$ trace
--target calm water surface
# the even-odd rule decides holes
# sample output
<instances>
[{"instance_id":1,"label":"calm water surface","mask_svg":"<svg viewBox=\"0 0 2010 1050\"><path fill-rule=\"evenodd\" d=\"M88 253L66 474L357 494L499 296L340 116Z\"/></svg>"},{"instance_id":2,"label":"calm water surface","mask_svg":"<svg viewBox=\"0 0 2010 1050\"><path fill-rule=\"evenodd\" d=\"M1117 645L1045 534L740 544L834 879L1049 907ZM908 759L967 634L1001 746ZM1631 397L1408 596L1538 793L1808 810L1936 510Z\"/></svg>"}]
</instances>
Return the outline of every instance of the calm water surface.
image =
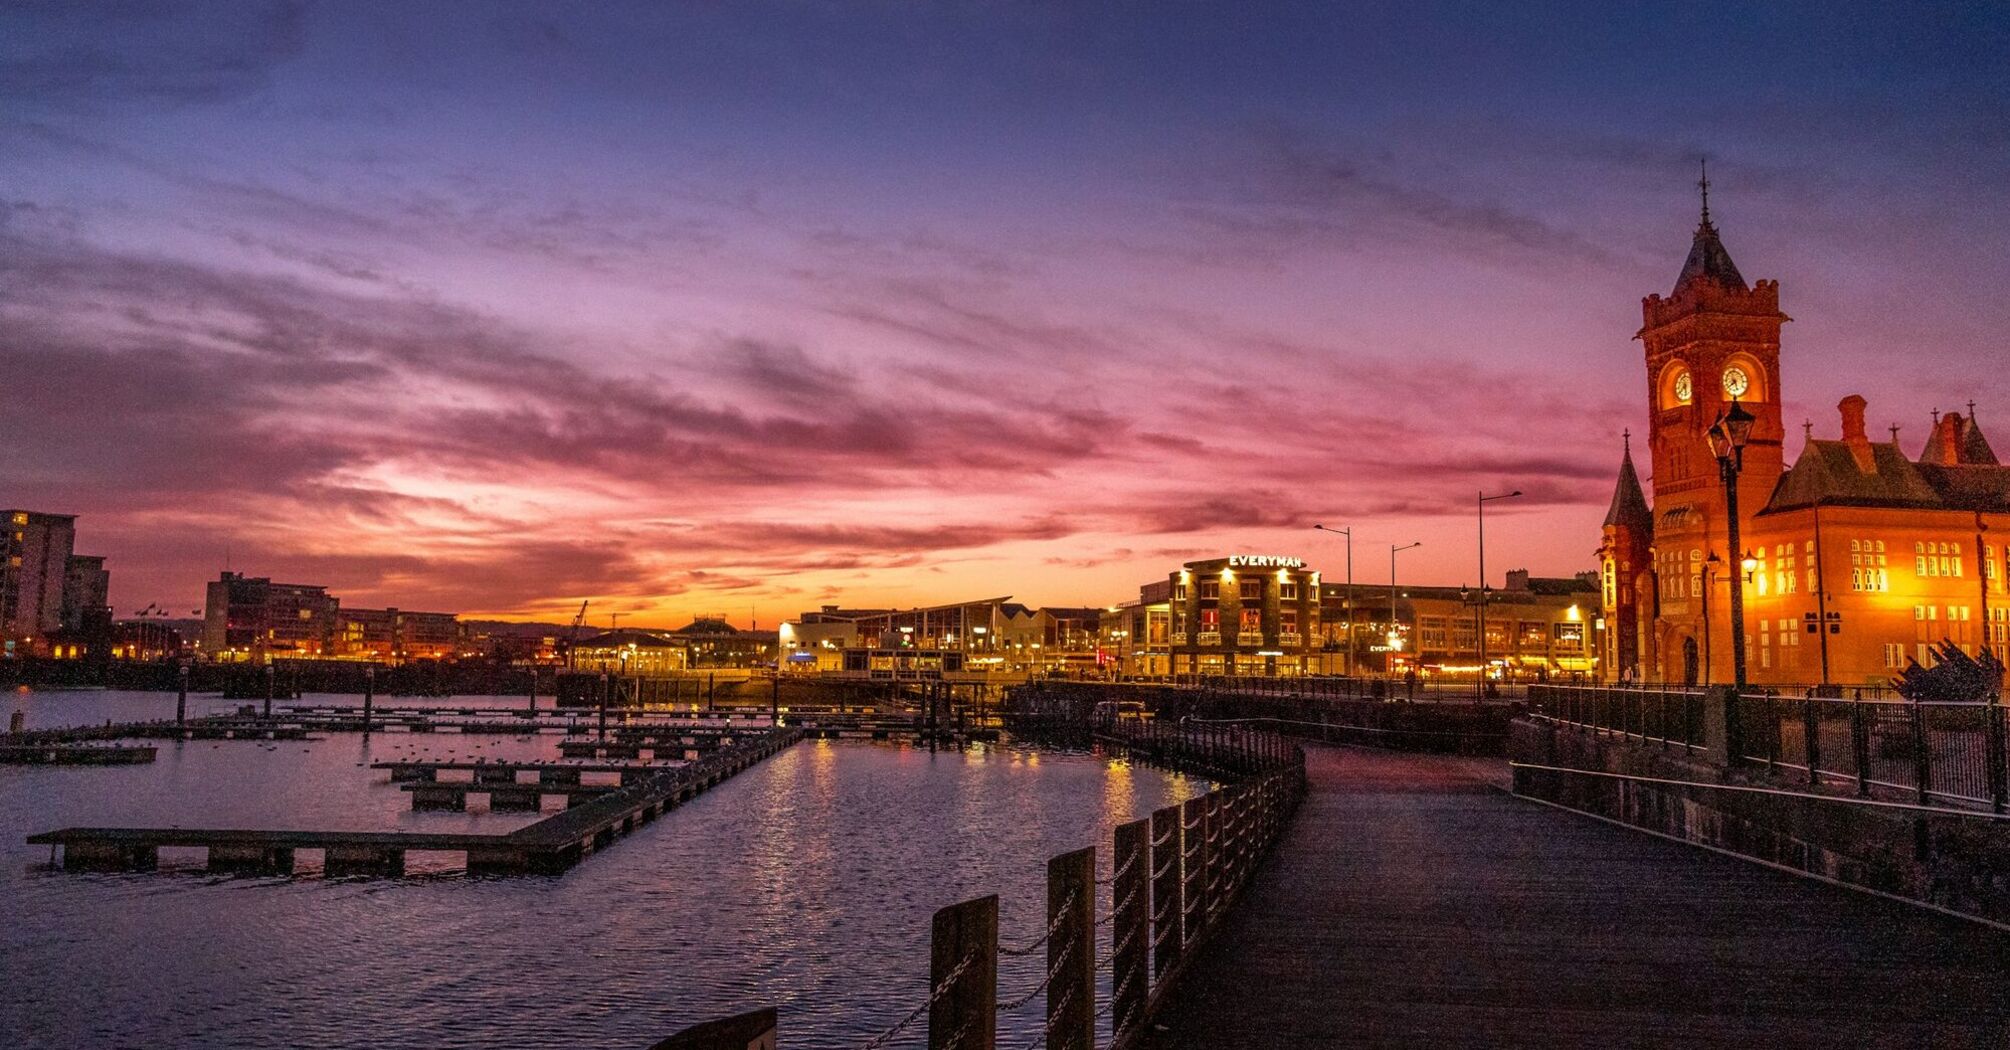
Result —
<instances>
[{"instance_id":1,"label":"calm water surface","mask_svg":"<svg viewBox=\"0 0 2010 1050\"><path fill-rule=\"evenodd\" d=\"M781 1006L786 1043L803 1047L852 1047L899 1018L926 996L929 917L936 908L977 895L1001 893L1001 941L1028 943L1043 926L1045 858L1090 843L1106 845L1111 827L1206 789L1201 782L1098 758L1001 748L937 754L889 744L803 743L750 770L558 878L472 879L459 873L457 855L411 856L422 877L403 880L322 880L310 851L294 879L213 878L200 872L200 851L162 850L162 865L186 870L156 875L77 875L46 871L47 850L23 844L25 834L73 824L505 831L537 818L526 813L411 813L407 796L367 763L395 757L556 757L556 736L480 737L339 734L312 741L163 743L155 765L103 769L0 766L0 1042L10 1047L497 1047L640 1048L690 1023L766 1004ZM172 716L173 694L0 693L0 713L26 709L33 727ZM1016 998L1038 981L1039 959L1001 958L1001 997ZM1001 1041L1018 1046L1038 1032L1039 1000L1001 1020ZM191 697L191 714L229 705ZM358 703L357 697L308 697L309 702Z\"/></svg>"}]
</instances>

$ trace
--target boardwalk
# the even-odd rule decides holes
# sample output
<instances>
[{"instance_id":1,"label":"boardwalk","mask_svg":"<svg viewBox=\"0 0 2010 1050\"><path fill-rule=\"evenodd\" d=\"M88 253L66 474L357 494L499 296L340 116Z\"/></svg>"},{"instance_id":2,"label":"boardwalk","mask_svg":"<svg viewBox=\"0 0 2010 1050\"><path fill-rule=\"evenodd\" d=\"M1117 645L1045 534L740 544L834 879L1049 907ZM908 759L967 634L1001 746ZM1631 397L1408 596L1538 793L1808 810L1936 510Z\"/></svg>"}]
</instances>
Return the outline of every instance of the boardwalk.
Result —
<instances>
[{"instance_id":1,"label":"boardwalk","mask_svg":"<svg viewBox=\"0 0 2010 1050\"><path fill-rule=\"evenodd\" d=\"M1294 827L1160 1017L1145 1045L1163 1050L1291 1046L1544 1047L2010 1046L2010 934L1808 880L1511 797L1486 783L1487 767L1474 760L1317 748L1310 756L1311 793Z\"/></svg>"}]
</instances>

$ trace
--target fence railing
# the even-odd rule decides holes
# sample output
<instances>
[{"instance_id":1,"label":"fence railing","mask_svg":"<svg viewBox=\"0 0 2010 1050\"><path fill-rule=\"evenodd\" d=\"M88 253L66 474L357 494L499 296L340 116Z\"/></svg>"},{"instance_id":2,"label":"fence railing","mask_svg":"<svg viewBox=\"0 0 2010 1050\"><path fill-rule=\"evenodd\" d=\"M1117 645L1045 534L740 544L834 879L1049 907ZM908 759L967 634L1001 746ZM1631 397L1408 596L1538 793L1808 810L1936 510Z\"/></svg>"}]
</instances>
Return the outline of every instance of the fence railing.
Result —
<instances>
[{"instance_id":1,"label":"fence railing","mask_svg":"<svg viewBox=\"0 0 2010 1050\"><path fill-rule=\"evenodd\" d=\"M1843 784L1868 797L1878 790L1911 794L1919 802L1983 803L2002 813L2010 799L2010 766L2006 766L2005 709L1999 702L1922 702L1774 696L1769 693L1736 695L1727 708L1727 744L1732 753L1748 762L1805 774L1808 785Z\"/></svg>"},{"instance_id":2,"label":"fence railing","mask_svg":"<svg viewBox=\"0 0 2010 1050\"><path fill-rule=\"evenodd\" d=\"M1694 749L1706 747L1705 694L1700 690L1606 686L1549 686L1531 690L1528 697L1529 715L1578 726L1604 734L1633 738L1650 743Z\"/></svg>"},{"instance_id":3,"label":"fence railing","mask_svg":"<svg viewBox=\"0 0 2010 1050\"><path fill-rule=\"evenodd\" d=\"M997 895L964 901L939 910L932 920L928 996L859 1048L872 1050L925 1037L929 1050L995 1050L999 1017L1044 998L1044 1023L1025 1049L1094 1050L1105 1017L1114 1050L1133 1046L1187 962L1213 932L1287 824L1304 792L1304 756L1296 744L1274 734L1209 727L1169 727L1105 717L1086 726L1092 738L1110 753L1232 782L1114 829L1109 877L1099 880L1095 846L1054 856L1047 863L1045 926L1018 943L1001 942ZM737 1050L750 1044L747 1020L772 1041L776 1022L769 1010L689 1029L658 1046L694 1050ZM1045 957L1037 979L1024 988L1000 988L1000 958ZM1097 915L1099 886L1109 886L1108 914Z\"/></svg>"}]
</instances>

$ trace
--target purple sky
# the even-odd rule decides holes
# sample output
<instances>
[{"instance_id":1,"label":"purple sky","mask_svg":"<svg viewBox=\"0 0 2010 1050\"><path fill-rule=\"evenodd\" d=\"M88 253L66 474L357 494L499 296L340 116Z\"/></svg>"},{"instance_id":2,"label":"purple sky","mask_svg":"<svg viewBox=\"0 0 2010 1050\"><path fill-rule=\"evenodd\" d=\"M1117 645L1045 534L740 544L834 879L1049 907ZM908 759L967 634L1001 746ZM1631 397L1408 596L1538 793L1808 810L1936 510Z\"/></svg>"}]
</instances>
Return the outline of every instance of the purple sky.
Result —
<instances>
[{"instance_id":1,"label":"purple sky","mask_svg":"<svg viewBox=\"0 0 2010 1050\"><path fill-rule=\"evenodd\" d=\"M244 1L208 7L163 2L0 4L0 504L80 514L81 547L111 556L115 607L199 605L200 582L224 566L332 587L350 603L561 617L581 600L667 622L708 611L769 621L819 603L910 604L1011 593L1036 604L1114 603L1183 560L1233 551L1297 554L1337 578L1342 547L1310 523L1355 526L1357 580L1386 580L1388 543L1424 542L1402 557L1405 577L1455 585L1476 577L1471 501L1477 488L1527 491L1489 517L1489 569L1561 574L1589 568L1624 429L1644 417L1639 297L1671 288L1695 222L1695 160L1711 157L1714 217L1744 274L1783 282L1787 416L1833 435L1835 401L1857 391L1917 449L1930 410L1976 400L1983 427L2010 433L2003 339L2010 326L2010 14L1990 5L1923 5L1889 16L1842 6L1583 5L1533 17L1519 5L705 3L292 5Z\"/></svg>"}]
</instances>

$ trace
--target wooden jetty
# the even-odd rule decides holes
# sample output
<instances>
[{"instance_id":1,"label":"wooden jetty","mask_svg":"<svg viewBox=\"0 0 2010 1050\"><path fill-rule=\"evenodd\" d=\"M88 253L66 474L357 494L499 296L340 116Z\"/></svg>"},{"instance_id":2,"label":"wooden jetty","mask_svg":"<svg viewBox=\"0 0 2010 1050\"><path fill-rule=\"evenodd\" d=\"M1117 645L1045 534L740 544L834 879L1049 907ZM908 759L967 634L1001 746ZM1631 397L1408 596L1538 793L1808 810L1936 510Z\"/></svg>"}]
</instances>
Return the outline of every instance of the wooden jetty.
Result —
<instances>
[{"instance_id":1,"label":"wooden jetty","mask_svg":"<svg viewBox=\"0 0 2010 1050\"><path fill-rule=\"evenodd\" d=\"M558 783L502 781L416 781L400 785L402 790L411 794L411 808L415 811L465 811L469 794L487 795L491 811L535 812L541 810L544 796L562 796L568 807L582 804L619 789L619 784Z\"/></svg>"},{"instance_id":2,"label":"wooden jetty","mask_svg":"<svg viewBox=\"0 0 2010 1050\"><path fill-rule=\"evenodd\" d=\"M750 737L689 764L671 767L507 834L438 834L403 832L281 831L165 828L67 828L28 836L27 843L61 847L61 867L75 871L142 871L156 869L161 847L199 847L207 850L210 871L267 874L291 874L298 850L324 850L324 871L331 875L402 875L408 851L463 852L470 875L561 874L590 854L801 739L801 731L785 728Z\"/></svg>"},{"instance_id":3,"label":"wooden jetty","mask_svg":"<svg viewBox=\"0 0 2010 1050\"><path fill-rule=\"evenodd\" d=\"M117 745L58 744L39 745L0 745L0 764L47 765L114 765L143 764L155 761L157 748L151 746Z\"/></svg>"},{"instance_id":4,"label":"wooden jetty","mask_svg":"<svg viewBox=\"0 0 2010 1050\"><path fill-rule=\"evenodd\" d=\"M495 761L391 760L373 763L370 768L388 770L393 783L425 781L438 781L440 772L469 772L473 782L515 782L521 773L531 773L539 783L562 784L581 782L582 774L619 774L623 785L664 770L665 766L646 763L545 762L499 760Z\"/></svg>"}]
</instances>

